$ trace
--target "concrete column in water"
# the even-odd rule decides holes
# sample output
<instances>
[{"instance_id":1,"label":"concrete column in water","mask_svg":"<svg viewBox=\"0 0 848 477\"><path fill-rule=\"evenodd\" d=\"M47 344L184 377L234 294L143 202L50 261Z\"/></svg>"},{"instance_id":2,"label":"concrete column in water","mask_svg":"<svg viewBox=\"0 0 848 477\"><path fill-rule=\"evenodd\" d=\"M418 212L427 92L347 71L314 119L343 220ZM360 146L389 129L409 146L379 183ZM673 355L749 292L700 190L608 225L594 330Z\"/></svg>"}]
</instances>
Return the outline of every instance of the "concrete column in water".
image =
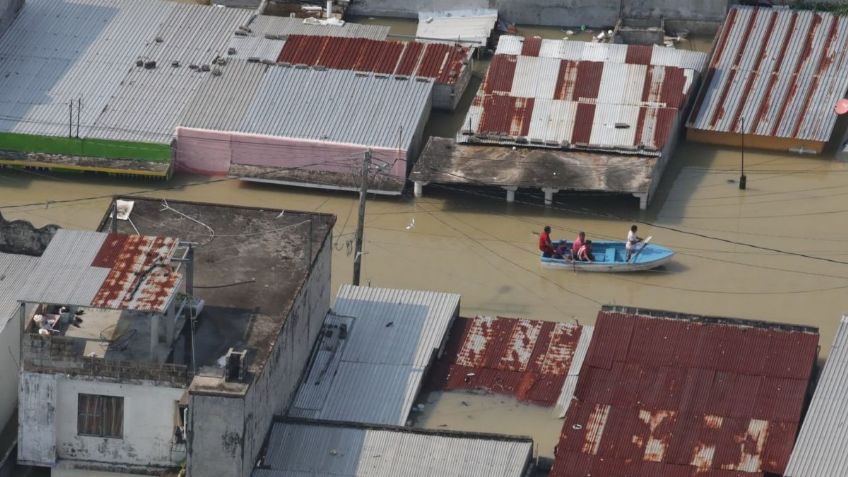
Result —
<instances>
[{"instance_id":1,"label":"concrete column in water","mask_svg":"<svg viewBox=\"0 0 848 477\"><path fill-rule=\"evenodd\" d=\"M423 186L427 184L424 182L415 181L414 184L414 197L419 198L423 197Z\"/></svg>"},{"instance_id":2,"label":"concrete column in water","mask_svg":"<svg viewBox=\"0 0 848 477\"><path fill-rule=\"evenodd\" d=\"M159 339L159 328L160 314L151 314L150 323L150 354L152 359L156 360L156 349L158 345Z\"/></svg>"},{"instance_id":3,"label":"concrete column in water","mask_svg":"<svg viewBox=\"0 0 848 477\"><path fill-rule=\"evenodd\" d=\"M546 206L548 206L552 205L553 199L553 194L559 192L559 189L551 188L541 188L544 193L544 202Z\"/></svg>"},{"instance_id":4,"label":"concrete column in water","mask_svg":"<svg viewBox=\"0 0 848 477\"><path fill-rule=\"evenodd\" d=\"M509 203L513 203L515 200L515 194L518 188L517 186L504 186L503 188L506 192L506 201Z\"/></svg>"},{"instance_id":5,"label":"concrete column in water","mask_svg":"<svg viewBox=\"0 0 848 477\"><path fill-rule=\"evenodd\" d=\"M639 199L640 203L640 208L641 210L645 210L647 209L648 201L648 194L646 193L633 193L633 196Z\"/></svg>"}]
</instances>

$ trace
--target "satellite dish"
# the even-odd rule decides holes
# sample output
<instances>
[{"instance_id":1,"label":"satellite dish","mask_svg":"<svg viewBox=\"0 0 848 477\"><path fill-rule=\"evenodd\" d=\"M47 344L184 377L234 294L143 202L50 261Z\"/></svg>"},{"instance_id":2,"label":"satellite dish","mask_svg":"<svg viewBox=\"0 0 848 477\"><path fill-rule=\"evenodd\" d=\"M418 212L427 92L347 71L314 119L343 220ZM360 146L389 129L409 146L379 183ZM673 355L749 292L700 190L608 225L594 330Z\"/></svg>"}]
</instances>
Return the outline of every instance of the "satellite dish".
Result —
<instances>
[{"instance_id":1,"label":"satellite dish","mask_svg":"<svg viewBox=\"0 0 848 477\"><path fill-rule=\"evenodd\" d=\"M842 115L846 113L848 113L848 99L840 99L837 103L835 107L835 111L838 115Z\"/></svg>"}]
</instances>

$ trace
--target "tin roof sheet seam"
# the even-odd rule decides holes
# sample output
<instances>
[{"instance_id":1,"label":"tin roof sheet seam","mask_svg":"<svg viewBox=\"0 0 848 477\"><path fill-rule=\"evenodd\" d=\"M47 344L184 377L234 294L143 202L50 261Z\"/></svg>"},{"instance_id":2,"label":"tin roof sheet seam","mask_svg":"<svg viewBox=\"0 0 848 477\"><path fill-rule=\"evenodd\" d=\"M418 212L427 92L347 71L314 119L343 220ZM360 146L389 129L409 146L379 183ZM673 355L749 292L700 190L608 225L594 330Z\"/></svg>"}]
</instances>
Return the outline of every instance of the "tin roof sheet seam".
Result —
<instances>
[{"instance_id":1,"label":"tin roof sheet seam","mask_svg":"<svg viewBox=\"0 0 848 477\"><path fill-rule=\"evenodd\" d=\"M23 286L28 278L33 272L39 258L30 256L18 254L0 253L0 333L1 335L9 319L16 319L19 308L18 301L20 297Z\"/></svg>"}]
</instances>

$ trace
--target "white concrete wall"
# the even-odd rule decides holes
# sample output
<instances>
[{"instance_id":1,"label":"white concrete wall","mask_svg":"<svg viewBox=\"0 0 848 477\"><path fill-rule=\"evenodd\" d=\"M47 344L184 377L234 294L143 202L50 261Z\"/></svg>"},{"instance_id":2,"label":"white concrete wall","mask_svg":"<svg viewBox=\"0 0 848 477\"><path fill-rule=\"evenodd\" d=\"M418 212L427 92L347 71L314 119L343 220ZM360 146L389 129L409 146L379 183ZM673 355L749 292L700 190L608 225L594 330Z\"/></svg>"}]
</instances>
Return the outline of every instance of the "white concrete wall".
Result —
<instances>
[{"instance_id":1,"label":"white concrete wall","mask_svg":"<svg viewBox=\"0 0 848 477\"><path fill-rule=\"evenodd\" d=\"M57 375L52 374L22 373L19 385L19 416L18 439L18 462L30 465L52 466L56 460L56 418L57 390Z\"/></svg>"},{"instance_id":2,"label":"white concrete wall","mask_svg":"<svg viewBox=\"0 0 848 477\"><path fill-rule=\"evenodd\" d=\"M172 451L171 441L174 433L175 408L184 390L180 388L166 387L150 383L142 385L92 381L65 377L58 374L56 393L56 412L55 422L57 458L61 460L91 461L129 466L149 466L162 467L179 465L185 457L183 453ZM77 435L78 397L79 393L118 396L124 397L124 420L123 425L124 437L120 439L102 438Z\"/></svg>"},{"instance_id":3,"label":"white concrete wall","mask_svg":"<svg viewBox=\"0 0 848 477\"><path fill-rule=\"evenodd\" d=\"M180 388L162 387L151 384L145 386L61 378L58 386L57 421L57 458L62 459L88 460L142 466L171 466L180 464L183 456L178 454L176 460L172 454L171 443L174 433L175 408L184 391ZM124 439L109 439L77 435L78 393L97 394L124 397Z\"/></svg>"},{"instance_id":4,"label":"white concrete wall","mask_svg":"<svg viewBox=\"0 0 848 477\"><path fill-rule=\"evenodd\" d=\"M20 314L16 313L10 317L6 323L0 322L0 428L5 425L12 415L17 405L19 367L20 353Z\"/></svg>"},{"instance_id":5,"label":"white concrete wall","mask_svg":"<svg viewBox=\"0 0 848 477\"><path fill-rule=\"evenodd\" d=\"M310 277L295 299L289 316L262 372L248 390L244 399L192 394L190 403L192 443L188 466L190 477L218 476L225 477L248 477L251 473L274 417L285 413L291 403L330 305L330 280L332 236L328 236L320 248Z\"/></svg>"},{"instance_id":6,"label":"white concrete wall","mask_svg":"<svg viewBox=\"0 0 848 477\"><path fill-rule=\"evenodd\" d=\"M116 473L112 472L105 472L89 470L70 469L62 468L53 468L51 471L51 477L134 477L139 474Z\"/></svg>"}]
</instances>

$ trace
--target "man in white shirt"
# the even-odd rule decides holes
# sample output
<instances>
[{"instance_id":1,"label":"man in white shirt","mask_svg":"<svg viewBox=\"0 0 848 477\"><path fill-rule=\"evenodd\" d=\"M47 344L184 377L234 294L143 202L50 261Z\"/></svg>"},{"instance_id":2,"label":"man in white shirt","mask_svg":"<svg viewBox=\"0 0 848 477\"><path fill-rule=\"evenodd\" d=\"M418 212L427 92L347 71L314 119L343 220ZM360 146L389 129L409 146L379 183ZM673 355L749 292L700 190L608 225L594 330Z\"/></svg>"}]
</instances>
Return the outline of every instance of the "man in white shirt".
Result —
<instances>
[{"instance_id":1,"label":"man in white shirt","mask_svg":"<svg viewBox=\"0 0 848 477\"><path fill-rule=\"evenodd\" d=\"M637 225L632 225L628 234L626 245L626 261L630 260L632 253L635 248L636 244L640 243L643 239L637 236L637 232L638 228Z\"/></svg>"}]
</instances>

